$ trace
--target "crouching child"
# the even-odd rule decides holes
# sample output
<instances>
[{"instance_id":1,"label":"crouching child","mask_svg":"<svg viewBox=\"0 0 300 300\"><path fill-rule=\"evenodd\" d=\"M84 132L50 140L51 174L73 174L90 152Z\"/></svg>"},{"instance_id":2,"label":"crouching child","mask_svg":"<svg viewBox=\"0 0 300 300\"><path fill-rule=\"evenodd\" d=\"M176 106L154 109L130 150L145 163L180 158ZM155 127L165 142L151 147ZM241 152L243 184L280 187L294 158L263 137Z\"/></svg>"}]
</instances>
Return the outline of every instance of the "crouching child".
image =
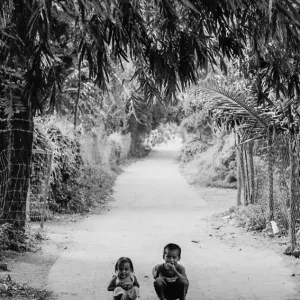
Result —
<instances>
[{"instance_id":1,"label":"crouching child","mask_svg":"<svg viewBox=\"0 0 300 300\"><path fill-rule=\"evenodd\" d=\"M178 245L174 244L169 244L164 247L163 255L164 263L156 265L153 270L154 283L154 287L157 295L160 300L185 300L188 289L189 283L184 267L178 263L181 257L181 249Z\"/></svg>"},{"instance_id":2,"label":"crouching child","mask_svg":"<svg viewBox=\"0 0 300 300\"><path fill-rule=\"evenodd\" d=\"M107 290L113 292L113 300L136 300L139 295L139 284L136 277L133 273L134 271L133 264L130 258L126 257L122 257L116 262L115 269L116 275L114 275L109 284Z\"/></svg>"}]
</instances>

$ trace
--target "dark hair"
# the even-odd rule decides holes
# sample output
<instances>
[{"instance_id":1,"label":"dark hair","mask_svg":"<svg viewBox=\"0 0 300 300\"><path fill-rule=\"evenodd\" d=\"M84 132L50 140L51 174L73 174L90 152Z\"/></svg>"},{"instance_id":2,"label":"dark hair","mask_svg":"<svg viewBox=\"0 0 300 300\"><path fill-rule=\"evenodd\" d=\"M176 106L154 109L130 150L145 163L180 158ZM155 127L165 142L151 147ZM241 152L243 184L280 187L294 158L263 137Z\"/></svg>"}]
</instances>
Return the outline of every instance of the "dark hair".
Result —
<instances>
[{"instance_id":1,"label":"dark hair","mask_svg":"<svg viewBox=\"0 0 300 300\"><path fill-rule=\"evenodd\" d=\"M167 244L164 248L163 252L163 256L164 256L167 249L171 251L176 250L178 250L179 256L180 258L181 256L181 248L176 244L171 243Z\"/></svg>"},{"instance_id":2,"label":"dark hair","mask_svg":"<svg viewBox=\"0 0 300 300\"><path fill-rule=\"evenodd\" d=\"M130 258L126 257L120 257L116 263L115 268L115 272L117 272L119 268L120 265L125 263L129 263L131 271L134 272L134 269L133 264Z\"/></svg>"}]
</instances>

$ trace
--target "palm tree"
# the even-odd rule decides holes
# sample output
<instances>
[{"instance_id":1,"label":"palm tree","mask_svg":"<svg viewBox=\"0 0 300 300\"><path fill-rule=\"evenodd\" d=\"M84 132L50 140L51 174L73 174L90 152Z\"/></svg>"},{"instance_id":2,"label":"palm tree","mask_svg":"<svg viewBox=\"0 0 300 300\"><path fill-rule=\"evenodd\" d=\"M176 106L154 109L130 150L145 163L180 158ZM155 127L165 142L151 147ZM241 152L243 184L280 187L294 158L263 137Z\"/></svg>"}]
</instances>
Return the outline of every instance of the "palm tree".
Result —
<instances>
[{"instance_id":1,"label":"palm tree","mask_svg":"<svg viewBox=\"0 0 300 300\"><path fill-rule=\"evenodd\" d=\"M273 189L273 166L274 162L273 151L273 140L275 133L285 134L288 130L289 140L289 164L291 169L290 176L290 197L288 205L289 219L290 243L285 253L291 254L296 246L296 234L295 230L296 226L297 209L297 197L299 193L299 165L300 159L299 152L299 124L296 111L289 115L289 119L285 118L285 123L282 123L282 119L289 111L290 103L273 108L274 113L270 113L271 106L267 111L255 107L255 97L248 95L244 90L241 92L237 91L233 88L230 89L215 80L209 80L199 84L198 88L203 101L208 101L213 112L214 117L217 122L230 124L231 128L237 130L242 131L244 136L248 136L248 143L258 139L267 141L268 145L268 149L269 197L269 220L274 220ZM238 142L242 146L246 141L242 137ZM243 179L244 192L248 187ZM241 168L241 174L246 172ZM239 157L242 157L242 150L240 153ZM271 102L275 105L277 102Z\"/></svg>"},{"instance_id":2,"label":"palm tree","mask_svg":"<svg viewBox=\"0 0 300 300\"><path fill-rule=\"evenodd\" d=\"M244 202L247 206L248 203L253 203L253 198L255 193L254 188L253 146L253 140L258 139L266 138L266 133L272 119L270 115L255 107L255 98L248 92L244 89L240 91L234 87L229 87L219 81L213 79L209 79L197 85L203 101L208 101L210 109L213 111L214 119L218 122L216 123L227 124L228 128L237 132L237 150L239 159L238 162L237 177L240 177L242 182L244 193Z\"/></svg>"}]
</instances>

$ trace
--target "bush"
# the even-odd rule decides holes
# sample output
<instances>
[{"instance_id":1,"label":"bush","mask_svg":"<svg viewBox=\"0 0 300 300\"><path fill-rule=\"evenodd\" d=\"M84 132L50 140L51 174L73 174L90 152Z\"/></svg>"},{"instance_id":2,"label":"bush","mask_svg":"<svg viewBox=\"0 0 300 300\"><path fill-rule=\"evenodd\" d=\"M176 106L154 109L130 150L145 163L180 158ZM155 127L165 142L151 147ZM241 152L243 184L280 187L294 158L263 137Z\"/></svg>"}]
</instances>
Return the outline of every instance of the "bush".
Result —
<instances>
[{"instance_id":1,"label":"bush","mask_svg":"<svg viewBox=\"0 0 300 300\"><path fill-rule=\"evenodd\" d=\"M251 204L247 206L243 206L232 208L231 212L234 217L239 221L239 225L245 228L250 231L261 231L266 228L269 221L268 217L268 208L266 200L262 200L258 203L253 205ZM280 230L281 234L288 234L288 222L287 213L283 202L275 200L274 205L274 219L278 226Z\"/></svg>"},{"instance_id":2,"label":"bush","mask_svg":"<svg viewBox=\"0 0 300 300\"><path fill-rule=\"evenodd\" d=\"M193 160L197 154L204 152L207 148L207 145L198 140L196 140L185 144L182 149L181 157L181 161L184 163L188 162Z\"/></svg>"},{"instance_id":3,"label":"bush","mask_svg":"<svg viewBox=\"0 0 300 300\"><path fill-rule=\"evenodd\" d=\"M236 207L235 213L240 225L250 231L261 231L266 228L267 215L267 211L265 209L262 205L249 205L247 206L241 206L237 208Z\"/></svg>"},{"instance_id":4,"label":"bush","mask_svg":"<svg viewBox=\"0 0 300 300\"><path fill-rule=\"evenodd\" d=\"M182 151L181 160L183 167L185 173L189 173L188 177L190 177L189 182L192 183L201 183L207 186L226 188L237 188L236 167L236 156L233 141L234 141L232 136L221 133L218 136L219 140L211 141L210 143L197 140L185 144Z\"/></svg>"},{"instance_id":5,"label":"bush","mask_svg":"<svg viewBox=\"0 0 300 300\"><path fill-rule=\"evenodd\" d=\"M11 279L9 275L6 279L2 278L0 278L0 286L5 287L0 290L0 297L4 299L25 299L30 300L28 299L37 300L42 300L53 299L53 293L49 291L45 290L36 289L29 286L25 283L19 283L12 280Z\"/></svg>"},{"instance_id":6,"label":"bush","mask_svg":"<svg viewBox=\"0 0 300 300\"><path fill-rule=\"evenodd\" d=\"M109 195L113 192L113 185L116 178L116 173L110 170L104 166L91 166L86 169L82 177L84 200L87 207L94 208L105 201Z\"/></svg>"},{"instance_id":7,"label":"bush","mask_svg":"<svg viewBox=\"0 0 300 300\"><path fill-rule=\"evenodd\" d=\"M75 130L73 126L70 122L54 117L43 120L37 120L37 127L39 130L36 136L37 145L40 149L51 148L53 152L52 168L50 182L50 188L48 198L48 206L50 210L55 212L76 213L83 213L88 211L90 207L94 207L112 192L112 186L116 176L121 170L120 165L127 159L131 145L131 139L130 134L124 135L120 133L114 133L108 136L106 133L104 126L94 127L90 132L86 133L83 129L79 127ZM45 159L45 157L34 156L38 159ZM100 194L95 196L95 193Z\"/></svg>"},{"instance_id":8,"label":"bush","mask_svg":"<svg viewBox=\"0 0 300 300\"><path fill-rule=\"evenodd\" d=\"M108 137L109 155L108 154L109 160L108 158L110 168L114 171L118 173L120 172L120 165L127 159L129 154L131 141L130 136L129 134L125 135L121 135L120 133L116 133L112 134Z\"/></svg>"},{"instance_id":9,"label":"bush","mask_svg":"<svg viewBox=\"0 0 300 300\"><path fill-rule=\"evenodd\" d=\"M289 187L288 189L289 182L285 176L275 169L273 180L274 180L273 187L274 213L274 219L283 234L287 233L289 224L288 218L288 214L286 204L288 200L289 196ZM254 157L255 173L255 189L256 193L255 198L256 204L264 207L263 209L267 210L269 193L269 186L267 174L267 163L262 159L257 156Z\"/></svg>"},{"instance_id":10,"label":"bush","mask_svg":"<svg viewBox=\"0 0 300 300\"><path fill-rule=\"evenodd\" d=\"M34 249L36 240L41 239L41 235L38 233L33 232L30 228L27 228L26 231L20 230L15 229L12 224L5 223L0 225L0 251L8 250L19 251L29 251Z\"/></svg>"},{"instance_id":11,"label":"bush","mask_svg":"<svg viewBox=\"0 0 300 300\"><path fill-rule=\"evenodd\" d=\"M81 211L84 207L80 205L82 197L80 190L80 184L79 180L80 175L83 170L83 162L81 153L80 144L76 139L66 135L61 131L59 127L52 125L47 131L47 135L53 146L53 152L52 169L50 187L49 208L55 211L68 211L68 210L77 212Z\"/></svg>"}]
</instances>

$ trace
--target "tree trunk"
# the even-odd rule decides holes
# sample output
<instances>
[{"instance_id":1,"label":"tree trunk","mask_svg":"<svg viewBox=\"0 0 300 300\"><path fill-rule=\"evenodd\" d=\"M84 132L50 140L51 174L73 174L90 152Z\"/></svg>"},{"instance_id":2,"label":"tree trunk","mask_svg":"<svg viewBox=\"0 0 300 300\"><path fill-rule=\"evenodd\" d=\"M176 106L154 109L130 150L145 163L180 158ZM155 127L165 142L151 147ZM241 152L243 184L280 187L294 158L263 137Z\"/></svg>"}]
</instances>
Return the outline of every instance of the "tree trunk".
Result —
<instances>
[{"instance_id":1,"label":"tree trunk","mask_svg":"<svg viewBox=\"0 0 300 300\"><path fill-rule=\"evenodd\" d=\"M273 154L272 137L270 129L268 129L268 170L269 188L269 221L274 220L274 207L273 188Z\"/></svg>"},{"instance_id":2,"label":"tree trunk","mask_svg":"<svg viewBox=\"0 0 300 300\"><path fill-rule=\"evenodd\" d=\"M253 153L254 143L255 142L251 141L247 143L248 149L248 154L249 172L249 200L250 204L254 204L255 200L254 197L255 193L254 176L254 170Z\"/></svg>"},{"instance_id":3,"label":"tree trunk","mask_svg":"<svg viewBox=\"0 0 300 300\"><path fill-rule=\"evenodd\" d=\"M244 205L247 205L247 198L246 181L245 168L244 155L244 151L243 149L244 145L240 145L240 152L239 150L240 155L240 159L241 175L241 179L243 189L244 201L243 200Z\"/></svg>"},{"instance_id":4,"label":"tree trunk","mask_svg":"<svg viewBox=\"0 0 300 300\"><path fill-rule=\"evenodd\" d=\"M10 118L5 115L3 111L0 111L1 130L2 128L0 144L1 165L0 169L2 170L1 175L0 203L2 210L0 216L1 223L10 223L16 228L23 230L25 228L26 216L26 203L31 169L30 168L32 150L33 136L33 120L29 111L15 114Z\"/></svg>"},{"instance_id":5,"label":"tree trunk","mask_svg":"<svg viewBox=\"0 0 300 300\"><path fill-rule=\"evenodd\" d=\"M247 151L247 144L244 144L243 147L244 164L245 176L245 180L244 185L246 197L245 200L245 205L247 205L249 204L250 196L250 188L249 171L249 167Z\"/></svg>"},{"instance_id":6,"label":"tree trunk","mask_svg":"<svg viewBox=\"0 0 300 300\"><path fill-rule=\"evenodd\" d=\"M81 87L81 60L78 65L78 86L76 99L74 113L74 128L76 128L77 124L77 117L78 107L80 99Z\"/></svg>"},{"instance_id":7,"label":"tree trunk","mask_svg":"<svg viewBox=\"0 0 300 300\"><path fill-rule=\"evenodd\" d=\"M241 204L241 197L242 183L242 179L241 162L241 151L240 146L236 146L236 152L237 170L237 206L240 206Z\"/></svg>"},{"instance_id":8,"label":"tree trunk","mask_svg":"<svg viewBox=\"0 0 300 300\"><path fill-rule=\"evenodd\" d=\"M289 231L290 243L292 247L292 250L294 250L296 246L296 218L297 184L297 176L299 176L299 161L297 161L298 155L297 155L299 151L295 140L293 140L291 133L290 135L289 148L290 166L291 170L290 177L291 175L290 182L290 205L288 209L289 215Z\"/></svg>"}]
</instances>

